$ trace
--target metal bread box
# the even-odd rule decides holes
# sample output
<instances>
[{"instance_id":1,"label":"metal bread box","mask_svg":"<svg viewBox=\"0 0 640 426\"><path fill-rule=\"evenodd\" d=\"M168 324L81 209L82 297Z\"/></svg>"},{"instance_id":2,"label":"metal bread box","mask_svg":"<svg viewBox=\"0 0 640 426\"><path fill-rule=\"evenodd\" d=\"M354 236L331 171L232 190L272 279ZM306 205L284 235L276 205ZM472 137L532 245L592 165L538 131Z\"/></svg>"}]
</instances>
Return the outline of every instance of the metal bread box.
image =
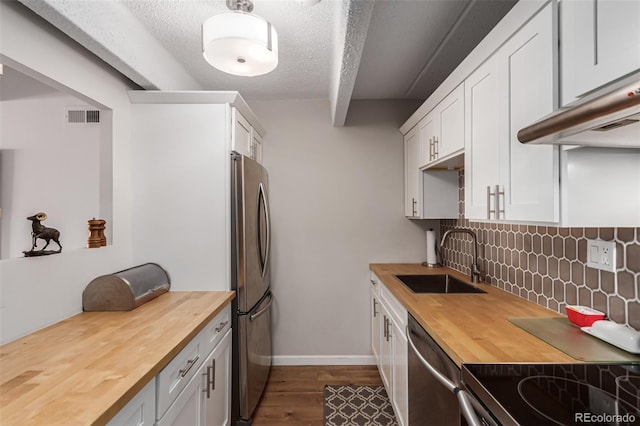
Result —
<instances>
[{"instance_id":1,"label":"metal bread box","mask_svg":"<svg viewBox=\"0 0 640 426\"><path fill-rule=\"evenodd\" d=\"M168 273L159 265L155 263L147 263L124 270L95 278L87 286L83 292L83 311L130 311L170 290L170 279Z\"/></svg>"}]
</instances>

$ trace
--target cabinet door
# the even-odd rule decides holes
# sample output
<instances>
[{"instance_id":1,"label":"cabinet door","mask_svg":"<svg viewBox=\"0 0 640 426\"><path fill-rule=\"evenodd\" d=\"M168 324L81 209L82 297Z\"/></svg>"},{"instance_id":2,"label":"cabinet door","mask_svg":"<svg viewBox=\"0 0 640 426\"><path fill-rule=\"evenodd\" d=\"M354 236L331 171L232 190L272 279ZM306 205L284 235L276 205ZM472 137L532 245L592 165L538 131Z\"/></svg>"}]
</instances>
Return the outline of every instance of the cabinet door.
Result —
<instances>
[{"instance_id":1,"label":"cabinet door","mask_svg":"<svg viewBox=\"0 0 640 426\"><path fill-rule=\"evenodd\" d=\"M200 417L202 421L201 425L212 426L225 426L230 424L230 409L231 403L230 399L231 379L231 331L230 329L222 340L213 351L203 370L201 377L201 412Z\"/></svg>"},{"instance_id":2,"label":"cabinet door","mask_svg":"<svg viewBox=\"0 0 640 426\"><path fill-rule=\"evenodd\" d=\"M381 320L380 303L373 289L370 290L371 312L370 318L371 330L371 350L377 365L379 364L380 356L379 356L382 333Z\"/></svg>"},{"instance_id":3,"label":"cabinet door","mask_svg":"<svg viewBox=\"0 0 640 426\"><path fill-rule=\"evenodd\" d=\"M202 410L201 406L202 402L201 395L204 390L204 382L202 379L203 374L206 374L206 368L210 361L208 358L198 370L195 375L178 396L166 412L162 418L158 420L157 426L198 426L202 424L202 419L201 414Z\"/></svg>"},{"instance_id":4,"label":"cabinet door","mask_svg":"<svg viewBox=\"0 0 640 426\"><path fill-rule=\"evenodd\" d=\"M151 426L155 424L156 382L154 377L136 396L107 423L107 426Z\"/></svg>"},{"instance_id":5,"label":"cabinet door","mask_svg":"<svg viewBox=\"0 0 640 426\"><path fill-rule=\"evenodd\" d=\"M251 146L252 142L251 135L251 125L240 113L236 108L232 108L232 147L231 149L245 156L252 157L252 151Z\"/></svg>"},{"instance_id":6,"label":"cabinet door","mask_svg":"<svg viewBox=\"0 0 640 426\"><path fill-rule=\"evenodd\" d=\"M484 63L466 79L464 84L465 96L465 213L466 219L495 219L495 216L489 217L489 206L487 202L487 188L497 185L499 181L499 163L500 159L499 140L501 136L500 127L500 100L499 61L494 55Z\"/></svg>"},{"instance_id":7,"label":"cabinet door","mask_svg":"<svg viewBox=\"0 0 640 426\"><path fill-rule=\"evenodd\" d=\"M405 216L410 217L420 217L422 207L420 193L421 189L419 183L420 171L418 167L419 146L418 129L414 127L405 137L404 143L405 153Z\"/></svg>"},{"instance_id":8,"label":"cabinet door","mask_svg":"<svg viewBox=\"0 0 640 426\"><path fill-rule=\"evenodd\" d=\"M259 134L252 127L251 134L251 157L259 163L262 163L263 137Z\"/></svg>"},{"instance_id":9,"label":"cabinet door","mask_svg":"<svg viewBox=\"0 0 640 426\"><path fill-rule=\"evenodd\" d=\"M422 167L436 160L437 158L437 143L439 131L437 126L438 122L436 114L433 112L428 114L418 123L419 145L419 153L418 166Z\"/></svg>"},{"instance_id":10,"label":"cabinet door","mask_svg":"<svg viewBox=\"0 0 640 426\"><path fill-rule=\"evenodd\" d=\"M499 182L505 191L503 204L505 211L504 218L508 220L554 222L559 221L559 178L558 147L549 145L521 144L517 138L517 133L520 129L553 112L556 96L555 83L556 69L554 62L555 53L553 7L549 4L521 29L500 49L501 73L502 94L500 99L506 101L500 109L501 116L509 117L503 123L503 129L509 134L500 138L501 146L500 153L507 154L501 158L500 177Z\"/></svg>"},{"instance_id":11,"label":"cabinet door","mask_svg":"<svg viewBox=\"0 0 640 426\"><path fill-rule=\"evenodd\" d=\"M640 15L640 2L636 0L561 0L560 5L560 27L562 86L562 105L567 104L586 93L622 76L632 72L640 68L640 26L638 22Z\"/></svg>"},{"instance_id":12,"label":"cabinet door","mask_svg":"<svg viewBox=\"0 0 640 426\"><path fill-rule=\"evenodd\" d=\"M392 374L393 390L390 396L396 415L398 422L400 426L408 425L408 384L407 369L408 363L407 342L404 330L399 327L394 321L391 328L391 335L393 351L393 369Z\"/></svg>"},{"instance_id":13,"label":"cabinet door","mask_svg":"<svg viewBox=\"0 0 640 426\"><path fill-rule=\"evenodd\" d=\"M439 122L439 136L437 143L436 155L437 159L441 159L453 153L464 149L464 88L462 83L437 106L437 114Z\"/></svg>"}]
</instances>

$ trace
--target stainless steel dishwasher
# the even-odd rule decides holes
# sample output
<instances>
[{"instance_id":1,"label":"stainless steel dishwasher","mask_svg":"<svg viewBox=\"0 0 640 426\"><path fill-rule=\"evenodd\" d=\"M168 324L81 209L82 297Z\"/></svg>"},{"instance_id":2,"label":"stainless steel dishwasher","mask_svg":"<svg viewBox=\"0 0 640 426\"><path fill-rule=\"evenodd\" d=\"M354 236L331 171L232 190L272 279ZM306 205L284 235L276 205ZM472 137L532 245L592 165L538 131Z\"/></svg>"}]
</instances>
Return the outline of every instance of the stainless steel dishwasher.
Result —
<instances>
[{"instance_id":1,"label":"stainless steel dishwasher","mask_svg":"<svg viewBox=\"0 0 640 426\"><path fill-rule=\"evenodd\" d=\"M409 313L407 326L408 356L408 408L409 426L418 426L435 425L439 426L470 425L498 425L495 421L474 398L461 388L460 379L460 370L457 366Z\"/></svg>"}]
</instances>

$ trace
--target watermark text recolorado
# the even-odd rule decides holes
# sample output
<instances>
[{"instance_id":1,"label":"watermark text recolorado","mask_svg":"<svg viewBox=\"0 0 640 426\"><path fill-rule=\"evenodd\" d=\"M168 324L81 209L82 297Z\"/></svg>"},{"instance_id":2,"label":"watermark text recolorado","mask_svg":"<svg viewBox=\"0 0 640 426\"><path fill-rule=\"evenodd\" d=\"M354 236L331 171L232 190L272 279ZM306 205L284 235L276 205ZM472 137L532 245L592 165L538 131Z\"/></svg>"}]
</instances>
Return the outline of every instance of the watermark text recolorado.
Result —
<instances>
[{"instance_id":1,"label":"watermark text recolorado","mask_svg":"<svg viewBox=\"0 0 640 426\"><path fill-rule=\"evenodd\" d=\"M574 421L577 423L596 423L619 424L631 424L636 422L636 418L635 415L629 413L623 414L596 414L588 412L582 413L574 413Z\"/></svg>"}]
</instances>

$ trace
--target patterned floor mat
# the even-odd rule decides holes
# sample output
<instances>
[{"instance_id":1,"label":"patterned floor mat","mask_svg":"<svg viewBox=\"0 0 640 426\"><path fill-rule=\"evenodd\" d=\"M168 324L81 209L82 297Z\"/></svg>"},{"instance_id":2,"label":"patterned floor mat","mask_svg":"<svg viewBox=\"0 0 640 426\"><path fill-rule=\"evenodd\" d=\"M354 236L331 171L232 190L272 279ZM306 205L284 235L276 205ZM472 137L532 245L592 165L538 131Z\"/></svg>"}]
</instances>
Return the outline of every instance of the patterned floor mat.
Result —
<instances>
[{"instance_id":1,"label":"patterned floor mat","mask_svg":"<svg viewBox=\"0 0 640 426\"><path fill-rule=\"evenodd\" d=\"M397 426L395 416L387 394L383 386L361 386L353 385L339 386L327 385L324 389L324 426L367 426L371 425L390 426Z\"/></svg>"}]
</instances>

